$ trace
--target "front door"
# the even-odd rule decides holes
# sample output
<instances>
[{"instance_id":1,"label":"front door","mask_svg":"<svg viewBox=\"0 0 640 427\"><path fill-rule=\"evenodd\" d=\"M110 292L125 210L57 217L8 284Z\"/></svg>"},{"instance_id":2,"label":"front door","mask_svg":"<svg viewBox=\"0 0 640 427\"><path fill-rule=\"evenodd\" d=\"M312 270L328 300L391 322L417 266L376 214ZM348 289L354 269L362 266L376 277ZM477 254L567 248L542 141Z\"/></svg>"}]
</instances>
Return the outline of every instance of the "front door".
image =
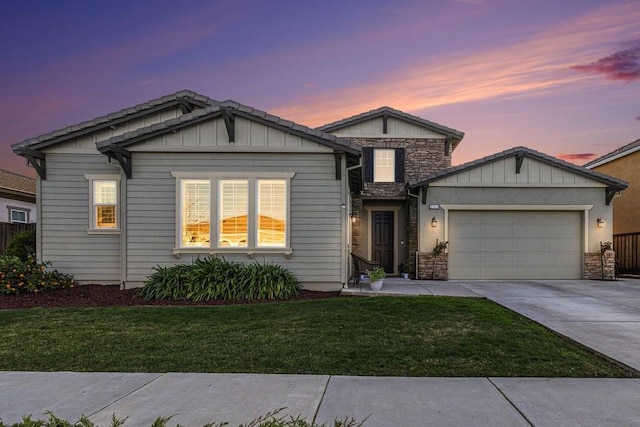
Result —
<instances>
[{"instance_id":1,"label":"front door","mask_svg":"<svg viewBox=\"0 0 640 427\"><path fill-rule=\"evenodd\" d=\"M393 247L394 237L393 233L394 229L394 212L390 211L373 211L372 214L373 219L372 224L372 259L380 264L384 268L387 273L394 273L394 260Z\"/></svg>"}]
</instances>

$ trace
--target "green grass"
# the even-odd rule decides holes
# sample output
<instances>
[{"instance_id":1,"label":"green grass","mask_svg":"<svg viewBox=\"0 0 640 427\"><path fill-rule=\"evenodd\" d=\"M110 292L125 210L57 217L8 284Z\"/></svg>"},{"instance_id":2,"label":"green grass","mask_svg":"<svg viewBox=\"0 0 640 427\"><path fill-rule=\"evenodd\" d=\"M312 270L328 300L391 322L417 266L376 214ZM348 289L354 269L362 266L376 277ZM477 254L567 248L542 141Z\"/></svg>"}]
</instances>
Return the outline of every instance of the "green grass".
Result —
<instances>
[{"instance_id":1,"label":"green grass","mask_svg":"<svg viewBox=\"0 0 640 427\"><path fill-rule=\"evenodd\" d=\"M0 312L0 370L163 372L229 372L396 376L531 376L554 377L624 377L632 374L571 344L536 324L487 300L440 297L377 297L373 298L345 298L236 306L10 310Z\"/></svg>"}]
</instances>

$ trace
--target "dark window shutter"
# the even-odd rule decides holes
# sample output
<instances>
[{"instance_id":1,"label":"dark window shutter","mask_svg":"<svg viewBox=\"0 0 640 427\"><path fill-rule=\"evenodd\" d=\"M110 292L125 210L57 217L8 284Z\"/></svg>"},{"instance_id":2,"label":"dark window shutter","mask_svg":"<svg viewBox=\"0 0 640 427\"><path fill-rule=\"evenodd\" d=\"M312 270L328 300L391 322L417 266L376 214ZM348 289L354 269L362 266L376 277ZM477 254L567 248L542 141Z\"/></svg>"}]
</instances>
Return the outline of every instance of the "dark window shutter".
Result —
<instances>
[{"instance_id":1,"label":"dark window shutter","mask_svg":"<svg viewBox=\"0 0 640 427\"><path fill-rule=\"evenodd\" d=\"M395 148L395 182L404 182L405 180L405 148Z\"/></svg>"},{"instance_id":2,"label":"dark window shutter","mask_svg":"<svg viewBox=\"0 0 640 427\"><path fill-rule=\"evenodd\" d=\"M369 147L363 147L362 151L363 155L364 163L364 182L373 182L373 169L374 163L373 148Z\"/></svg>"}]
</instances>

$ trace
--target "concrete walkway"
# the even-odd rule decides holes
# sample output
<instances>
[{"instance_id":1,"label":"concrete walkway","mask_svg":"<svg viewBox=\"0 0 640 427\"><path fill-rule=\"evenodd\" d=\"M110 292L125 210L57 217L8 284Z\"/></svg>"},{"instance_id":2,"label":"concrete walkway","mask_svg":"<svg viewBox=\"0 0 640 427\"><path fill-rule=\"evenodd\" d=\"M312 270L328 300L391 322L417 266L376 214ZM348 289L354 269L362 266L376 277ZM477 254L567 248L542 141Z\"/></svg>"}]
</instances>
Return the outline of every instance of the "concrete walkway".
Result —
<instances>
[{"instance_id":1,"label":"concrete walkway","mask_svg":"<svg viewBox=\"0 0 640 427\"><path fill-rule=\"evenodd\" d=\"M42 418L45 411L51 411L61 418L75 422L83 413L99 426L109 426L113 415L120 418L129 417L125 426L150 426L157 416L174 416L168 425L201 426L207 423L226 421L235 426L280 408L285 408L280 415L302 416L309 421L331 424L336 419L355 418L368 427L413 426L640 426L640 379L448 378L355 377L335 376L222 374L168 373L164 374L116 373L46 373L0 372L0 417L6 425L20 421L22 415L31 414L36 418Z\"/></svg>"},{"instance_id":2,"label":"concrete walkway","mask_svg":"<svg viewBox=\"0 0 640 427\"><path fill-rule=\"evenodd\" d=\"M127 418L126 426L149 426L156 417L174 415L169 425L201 426L207 423L228 421L234 427L279 408L286 408L279 414L297 416L319 423L332 423L334 419L354 418L359 421L366 420L364 426L487 426L640 426L640 379L494 378L420 378L287 375L215 374L176 373L154 374L132 373L56 373L0 372L0 419L6 424L18 422L24 414L42 418L47 410L60 417L75 422L83 413L99 426L109 426L112 416ZM387 278L381 294L404 295L440 295L485 297L535 320L600 352L629 366L640 369L640 280L634 279L611 282L581 281L451 281L447 282L415 281ZM344 293L369 295L372 291L352 289Z\"/></svg>"}]
</instances>

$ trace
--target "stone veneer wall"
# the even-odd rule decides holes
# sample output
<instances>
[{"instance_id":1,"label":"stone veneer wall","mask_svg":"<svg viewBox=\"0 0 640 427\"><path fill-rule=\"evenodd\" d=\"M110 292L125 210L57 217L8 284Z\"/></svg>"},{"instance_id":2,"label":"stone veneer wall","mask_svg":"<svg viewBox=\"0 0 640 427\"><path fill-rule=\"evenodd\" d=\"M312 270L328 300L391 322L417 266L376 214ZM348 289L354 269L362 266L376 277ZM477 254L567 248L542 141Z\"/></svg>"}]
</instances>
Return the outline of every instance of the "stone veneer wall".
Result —
<instances>
[{"instance_id":1,"label":"stone veneer wall","mask_svg":"<svg viewBox=\"0 0 640 427\"><path fill-rule=\"evenodd\" d=\"M605 251L603 256L601 256L600 252L585 253L584 262L585 263L584 270L584 279L613 280L615 279L615 251ZM604 262L604 268L602 267Z\"/></svg>"},{"instance_id":2,"label":"stone veneer wall","mask_svg":"<svg viewBox=\"0 0 640 427\"><path fill-rule=\"evenodd\" d=\"M448 280L448 253L443 253L435 256L431 253L418 253L418 274L416 278L422 280ZM435 258L435 275L434 272L434 256Z\"/></svg>"},{"instance_id":3,"label":"stone veneer wall","mask_svg":"<svg viewBox=\"0 0 640 427\"><path fill-rule=\"evenodd\" d=\"M361 229L361 217L363 210L363 203L367 200L406 200L407 224L407 260L399 259L399 262L408 265L410 275L415 278L416 253L419 249L418 234L419 225L418 220L418 200L414 198L407 198L406 182L424 177L440 170L451 166L451 154L445 157L445 142L440 139L414 138L388 138L373 137L369 138L350 138L351 141L363 147L384 148L405 148L405 182L394 183L365 183L362 194L352 196L352 211L356 220L352 224L352 251L358 254L364 254L367 249L361 247L362 236L366 231Z\"/></svg>"}]
</instances>

